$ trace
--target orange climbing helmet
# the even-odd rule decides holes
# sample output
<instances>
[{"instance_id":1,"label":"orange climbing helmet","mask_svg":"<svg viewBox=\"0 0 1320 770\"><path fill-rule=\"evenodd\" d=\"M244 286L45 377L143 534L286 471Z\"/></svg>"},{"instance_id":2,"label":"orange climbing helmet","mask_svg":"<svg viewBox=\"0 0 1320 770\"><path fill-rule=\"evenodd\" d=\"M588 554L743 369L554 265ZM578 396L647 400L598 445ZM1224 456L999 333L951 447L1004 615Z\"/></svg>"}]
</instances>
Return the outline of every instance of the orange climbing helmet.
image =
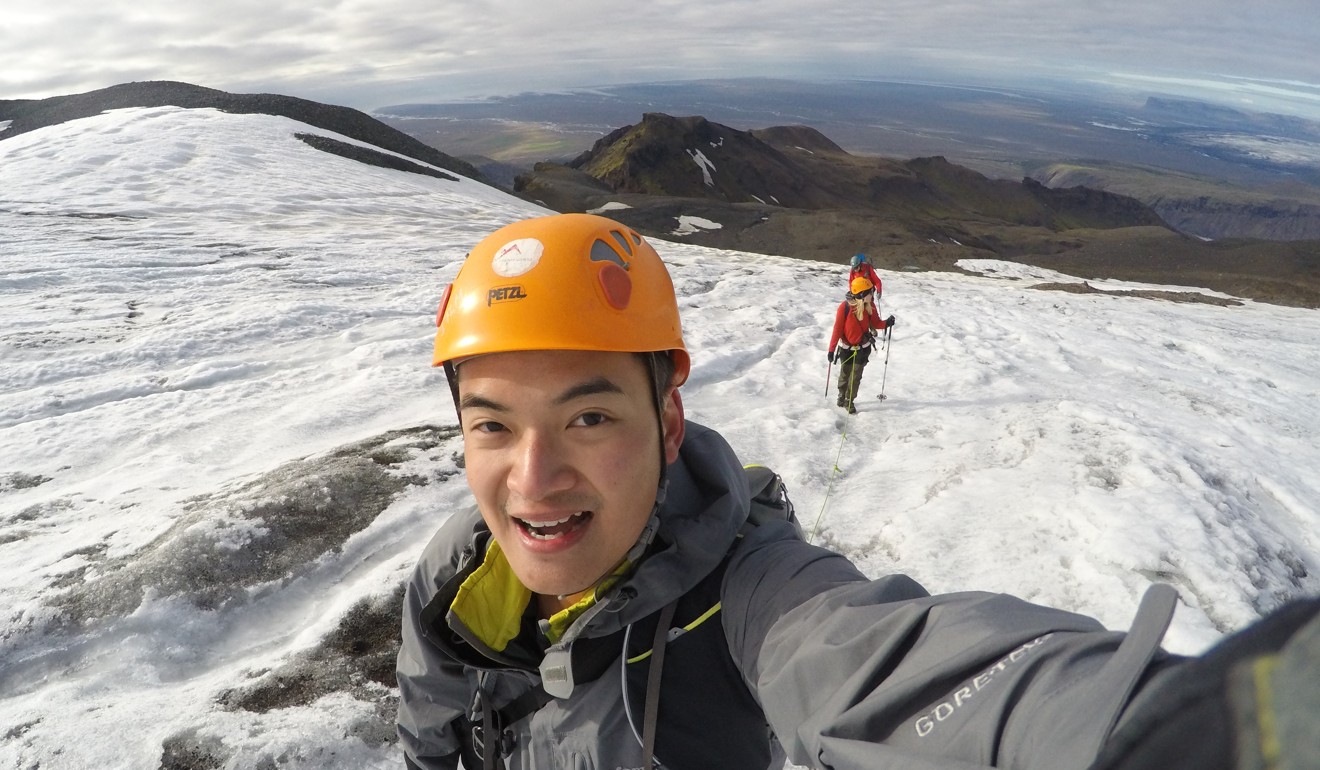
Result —
<instances>
[{"instance_id":1,"label":"orange climbing helmet","mask_svg":"<svg viewBox=\"0 0 1320 770\"><path fill-rule=\"evenodd\" d=\"M860 297L866 292L874 288L873 284L869 279L859 276L852 279L850 283L850 292L853 296Z\"/></svg>"},{"instance_id":2,"label":"orange climbing helmet","mask_svg":"<svg viewBox=\"0 0 1320 770\"><path fill-rule=\"evenodd\" d=\"M678 385L688 378L690 359L683 341L677 302L671 278L658 254L636 231L610 219L588 214L562 214L517 221L485 237L471 250L454 281L446 287L438 310L433 366L481 354L527 350L587 350L629 352L669 351L674 361Z\"/></svg>"}]
</instances>

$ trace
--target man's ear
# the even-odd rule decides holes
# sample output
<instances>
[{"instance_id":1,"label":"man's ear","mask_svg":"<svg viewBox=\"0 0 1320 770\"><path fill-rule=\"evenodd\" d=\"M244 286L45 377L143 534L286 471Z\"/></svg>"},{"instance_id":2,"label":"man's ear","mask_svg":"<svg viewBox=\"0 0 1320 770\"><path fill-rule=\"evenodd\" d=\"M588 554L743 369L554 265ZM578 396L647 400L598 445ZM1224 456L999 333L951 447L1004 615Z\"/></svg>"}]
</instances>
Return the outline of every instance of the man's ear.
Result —
<instances>
[{"instance_id":1,"label":"man's ear","mask_svg":"<svg viewBox=\"0 0 1320 770\"><path fill-rule=\"evenodd\" d=\"M664 407L661 416L661 424L664 431L663 444L665 455L665 465L671 464L677 460L679 453L679 449L683 441L685 433L685 424L684 411L680 394L678 388L670 386L664 400Z\"/></svg>"}]
</instances>

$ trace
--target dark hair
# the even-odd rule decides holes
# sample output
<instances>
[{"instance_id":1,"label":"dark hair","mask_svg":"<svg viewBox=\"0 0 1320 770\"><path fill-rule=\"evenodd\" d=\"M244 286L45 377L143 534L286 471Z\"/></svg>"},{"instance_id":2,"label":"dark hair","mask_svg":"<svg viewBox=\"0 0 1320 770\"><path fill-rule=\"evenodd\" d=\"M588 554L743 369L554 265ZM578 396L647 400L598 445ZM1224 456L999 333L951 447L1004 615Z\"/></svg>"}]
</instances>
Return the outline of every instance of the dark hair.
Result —
<instances>
[{"instance_id":1,"label":"dark hair","mask_svg":"<svg viewBox=\"0 0 1320 770\"><path fill-rule=\"evenodd\" d=\"M676 367L672 352L666 350L635 354L641 359L651 378L653 401L656 417L660 443L659 462L659 490L656 504L662 503L667 491L668 476L665 447L665 432L663 423L664 397L672 382Z\"/></svg>"},{"instance_id":2,"label":"dark hair","mask_svg":"<svg viewBox=\"0 0 1320 770\"><path fill-rule=\"evenodd\" d=\"M657 412L661 411L663 406L663 397L672 382L676 367L673 357L669 351L655 351L636 354L642 361L650 376Z\"/></svg>"}]
</instances>

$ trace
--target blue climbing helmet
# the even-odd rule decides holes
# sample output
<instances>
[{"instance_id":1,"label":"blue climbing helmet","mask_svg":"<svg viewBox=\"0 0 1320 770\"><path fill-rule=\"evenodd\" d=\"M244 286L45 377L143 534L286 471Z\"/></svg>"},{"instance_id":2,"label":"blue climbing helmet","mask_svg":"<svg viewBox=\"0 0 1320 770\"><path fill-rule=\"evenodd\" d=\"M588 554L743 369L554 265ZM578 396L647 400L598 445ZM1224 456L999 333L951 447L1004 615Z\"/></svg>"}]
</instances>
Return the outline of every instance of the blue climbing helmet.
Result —
<instances>
[{"instance_id":1,"label":"blue climbing helmet","mask_svg":"<svg viewBox=\"0 0 1320 770\"><path fill-rule=\"evenodd\" d=\"M855 269L861 264L867 261L867 256L863 253L857 253L851 258L850 265L851 268Z\"/></svg>"}]
</instances>

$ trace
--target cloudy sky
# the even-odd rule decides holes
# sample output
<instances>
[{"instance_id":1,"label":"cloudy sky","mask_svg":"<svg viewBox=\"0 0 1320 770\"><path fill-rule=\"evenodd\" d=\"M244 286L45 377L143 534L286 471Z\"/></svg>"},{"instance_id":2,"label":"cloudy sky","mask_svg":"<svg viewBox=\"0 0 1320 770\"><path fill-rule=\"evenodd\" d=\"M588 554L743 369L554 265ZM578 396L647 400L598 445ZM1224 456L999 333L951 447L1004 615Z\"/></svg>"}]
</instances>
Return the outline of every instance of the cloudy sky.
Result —
<instances>
[{"instance_id":1,"label":"cloudy sky","mask_svg":"<svg viewBox=\"0 0 1320 770\"><path fill-rule=\"evenodd\" d=\"M833 0L804 11L802 3L782 0L657 0L635 4L589 0L353 0L293 4L240 0L205 3L50 0L7 7L0 21L0 99L33 98L80 92L134 80L174 79L235 92L276 92L369 110L385 105L645 81L755 75L812 78L948 78L1005 81L1042 76L1107 84L1127 89L1205 96L1257 109L1320 116L1320 24L1316 24L1312 0L1165 0L1155 3L1133 0L998 0L986 2L907 0Z\"/></svg>"}]
</instances>

